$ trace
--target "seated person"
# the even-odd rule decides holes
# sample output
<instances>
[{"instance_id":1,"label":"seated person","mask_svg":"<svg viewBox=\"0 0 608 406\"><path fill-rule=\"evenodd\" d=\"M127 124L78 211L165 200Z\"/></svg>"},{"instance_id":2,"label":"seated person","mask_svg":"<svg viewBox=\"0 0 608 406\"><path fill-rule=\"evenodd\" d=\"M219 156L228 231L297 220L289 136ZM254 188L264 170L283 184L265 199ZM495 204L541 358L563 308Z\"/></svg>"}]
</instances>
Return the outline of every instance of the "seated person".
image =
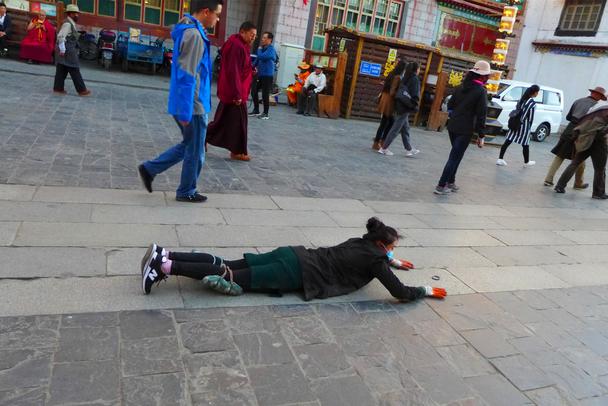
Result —
<instances>
[{"instance_id":1,"label":"seated person","mask_svg":"<svg viewBox=\"0 0 608 406\"><path fill-rule=\"evenodd\" d=\"M28 63L40 62L49 64L53 63L53 56L55 40L55 29L46 16L46 12L42 9L31 21L27 27L27 34L21 43L20 48L20 59L27 60Z\"/></svg>"},{"instance_id":2,"label":"seated person","mask_svg":"<svg viewBox=\"0 0 608 406\"><path fill-rule=\"evenodd\" d=\"M149 294L153 285L173 275L186 277L201 281L203 286L226 295L237 296L247 292L259 292L280 294L287 292L300 292L305 300L320 299L348 294L363 287L376 278L384 285L391 295L401 301L412 301L427 296L443 299L447 294L445 289L428 286L412 287L404 285L389 267L407 270L414 268L411 263L393 258L393 250L401 235L393 228L386 225L373 216L367 222L367 233L361 238L353 238L337 246L311 249L300 246L285 246L263 254L244 254L244 259L228 261L214 255L202 253L169 252L153 243L141 261L142 287L144 294Z\"/></svg>"},{"instance_id":3,"label":"seated person","mask_svg":"<svg viewBox=\"0 0 608 406\"><path fill-rule=\"evenodd\" d=\"M314 72L310 74L306 80L302 91L298 97L298 109L297 114L302 114L310 116L310 112L314 108L318 110L317 97L326 87L326 77L323 71L323 66L317 65L314 68Z\"/></svg>"},{"instance_id":4,"label":"seated person","mask_svg":"<svg viewBox=\"0 0 608 406\"><path fill-rule=\"evenodd\" d=\"M11 17L6 13L7 9L5 3L0 1L0 56L4 57L8 55L7 41L9 38L11 30Z\"/></svg>"},{"instance_id":5,"label":"seated person","mask_svg":"<svg viewBox=\"0 0 608 406\"><path fill-rule=\"evenodd\" d=\"M299 95L302 91L304 84L306 80L310 74L310 65L303 60L298 66L300 70L300 74L294 74L295 78L295 82L288 86L286 90L288 99L288 104L291 106L295 106L297 103L297 99Z\"/></svg>"}]
</instances>

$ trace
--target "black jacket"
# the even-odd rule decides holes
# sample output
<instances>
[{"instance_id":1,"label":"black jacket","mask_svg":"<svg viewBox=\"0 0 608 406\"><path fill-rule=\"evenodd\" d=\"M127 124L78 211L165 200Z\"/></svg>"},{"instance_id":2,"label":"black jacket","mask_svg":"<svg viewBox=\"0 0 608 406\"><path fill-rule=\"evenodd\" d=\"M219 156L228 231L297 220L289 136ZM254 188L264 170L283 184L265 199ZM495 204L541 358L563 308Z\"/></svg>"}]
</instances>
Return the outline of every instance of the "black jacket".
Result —
<instances>
[{"instance_id":1,"label":"black jacket","mask_svg":"<svg viewBox=\"0 0 608 406\"><path fill-rule=\"evenodd\" d=\"M449 119L447 127L450 132L458 134L468 134L472 135L476 131L480 136L484 135L487 111L487 92L485 87L476 83L465 83L458 88L448 103Z\"/></svg>"},{"instance_id":2,"label":"black jacket","mask_svg":"<svg viewBox=\"0 0 608 406\"><path fill-rule=\"evenodd\" d=\"M300 263L303 278L304 300L310 300L314 298L325 298L347 294L358 290L376 278L388 289L392 296L403 301L415 300L424 296L424 289L410 287L403 285L390 268L386 254L382 249L375 245L372 241L360 238L353 238L337 246L325 248L307 249L301 246L293 247Z\"/></svg>"},{"instance_id":3,"label":"black jacket","mask_svg":"<svg viewBox=\"0 0 608 406\"><path fill-rule=\"evenodd\" d=\"M2 24L0 24L0 31L4 32L6 35L7 38L11 33L11 18L8 14L5 14L4 23Z\"/></svg>"},{"instance_id":4,"label":"black jacket","mask_svg":"<svg viewBox=\"0 0 608 406\"><path fill-rule=\"evenodd\" d=\"M403 78L402 82L400 86L404 83L413 101L419 106L420 94L420 81L417 75L413 75L408 78ZM394 114L400 115L411 112L418 110L416 109L412 109L405 106L400 102L398 98L395 98Z\"/></svg>"}]
</instances>

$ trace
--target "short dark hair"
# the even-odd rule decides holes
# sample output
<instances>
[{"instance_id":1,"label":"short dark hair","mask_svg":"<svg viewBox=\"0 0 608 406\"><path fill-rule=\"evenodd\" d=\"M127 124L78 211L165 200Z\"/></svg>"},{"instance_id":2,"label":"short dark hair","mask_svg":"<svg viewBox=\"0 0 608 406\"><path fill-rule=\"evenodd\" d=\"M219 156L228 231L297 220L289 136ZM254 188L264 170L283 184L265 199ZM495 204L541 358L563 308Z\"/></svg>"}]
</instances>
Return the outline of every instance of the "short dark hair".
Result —
<instances>
[{"instance_id":1,"label":"short dark hair","mask_svg":"<svg viewBox=\"0 0 608 406\"><path fill-rule=\"evenodd\" d=\"M274 38L274 34L271 32L267 31L263 33L264 36L264 34L271 40L275 39Z\"/></svg>"},{"instance_id":2,"label":"short dark hair","mask_svg":"<svg viewBox=\"0 0 608 406\"><path fill-rule=\"evenodd\" d=\"M242 23L239 29L239 32L244 31L249 31L258 28L250 21L244 21L246 22Z\"/></svg>"},{"instance_id":3,"label":"short dark hair","mask_svg":"<svg viewBox=\"0 0 608 406\"><path fill-rule=\"evenodd\" d=\"M0 7L5 7L6 8L7 7L5 3L1 2L0 3Z\"/></svg>"},{"instance_id":4,"label":"short dark hair","mask_svg":"<svg viewBox=\"0 0 608 406\"><path fill-rule=\"evenodd\" d=\"M199 12L205 9L208 9L213 11L217 10L218 5L223 5L223 0L192 0L190 7L190 14L194 14Z\"/></svg>"}]
</instances>

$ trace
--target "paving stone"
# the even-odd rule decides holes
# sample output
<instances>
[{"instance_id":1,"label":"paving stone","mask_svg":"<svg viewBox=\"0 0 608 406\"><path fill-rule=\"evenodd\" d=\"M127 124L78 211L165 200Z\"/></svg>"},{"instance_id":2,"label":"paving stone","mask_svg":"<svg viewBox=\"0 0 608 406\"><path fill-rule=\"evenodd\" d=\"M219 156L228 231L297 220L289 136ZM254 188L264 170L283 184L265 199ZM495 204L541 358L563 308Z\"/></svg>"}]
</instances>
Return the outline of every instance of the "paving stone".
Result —
<instances>
[{"instance_id":1,"label":"paving stone","mask_svg":"<svg viewBox=\"0 0 608 406\"><path fill-rule=\"evenodd\" d=\"M188 405L185 387L185 379L184 374L163 374L159 375L152 375L122 378L122 405L139 405L146 406L155 404L158 405Z\"/></svg>"},{"instance_id":2,"label":"paving stone","mask_svg":"<svg viewBox=\"0 0 608 406\"><path fill-rule=\"evenodd\" d=\"M490 329L481 329L477 330L460 332L464 338L476 349L484 356L488 358L502 357L519 353L518 351L496 332Z\"/></svg>"},{"instance_id":3,"label":"paving stone","mask_svg":"<svg viewBox=\"0 0 608 406\"><path fill-rule=\"evenodd\" d=\"M281 332L288 343L292 346L296 346L308 344L329 343L333 342L334 340L331 334L318 318L311 316L302 316L300 317L296 317L282 318L277 321Z\"/></svg>"},{"instance_id":4,"label":"paving stone","mask_svg":"<svg viewBox=\"0 0 608 406\"><path fill-rule=\"evenodd\" d=\"M430 398L427 392L419 388L386 393L379 396L379 406L437 406L438 404Z\"/></svg>"},{"instance_id":5,"label":"paving stone","mask_svg":"<svg viewBox=\"0 0 608 406\"><path fill-rule=\"evenodd\" d=\"M273 318L267 307L241 307L237 308L225 309L226 320L233 333L237 334L241 333L264 332L274 332L278 330L278 326L276 322Z\"/></svg>"},{"instance_id":6,"label":"paving stone","mask_svg":"<svg viewBox=\"0 0 608 406\"><path fill-rule=\"evenodd\" d=\"M121 339L131 340L145 338L175 336L175 329L172 316L169 311L161 310L150 310L148 311L125 311L120 313Z\"/></svg>"},{"instance_id":7,"label":"paving stone","mask_svg":"<svg viewBox=\"0 0 608 406\"><path fill-rule=\"evenodd\" d=\"M106 246L143 247L149 245L150 241L155 241L161 245L165 246L178 245L174 226L148 225L104 224L74 223L33 223L25 222L21 226L13 244L17 246L91 246L95 247Z\"/></svg>"},{"instance_id":8,"label":"paving stone","mask_svg":"<svg viewBox=\"0 0 608 406\"><path fill-rule=\"evenodd\" d=\"M422 203L418 202L390 201L365 200L363 203L378 213L388 213L411 214L427 214L444 215L451 214L444 207L448 205Z\"/></svg>"},{"instance_id":9,"label":"paving stone","mask_svg":"<svg viewBox=\"0 0 608 406\"><path fill-rule=\"evenodd\" d=\"M328 227L335 227L336 223L326 213L317 211L310 212L306 212L287 210L262 210L240 209L220 209L228 225L247 226L305 226Z\"/></svg>"},{"instance_id":10,"label":"paving stone","mask_svg":"<svg viewBox=\"0 0 608 406\"><path fill-rule=\"evenodd\" d=\"M545 245L562 245L575 244L572 240L564 237L560 232L555 232L543 230L486 230L487 233L504 244L510 246L524 246Z\"/></svg>"},{"instance_id":11,"label":"paving stone","mask_svg":"<svg viewBox=\"0 0 608 406\"><path fill-rule=\"evenodd\" d=\"M234 342L239 350L242 359L245 366L272 365L294 363L295 361L287 344L280 334L256 333L240 334L233 335Z\"/></svg>"},{"instance_id":12,"label":"paving stone","mask_svg":"<svg viewBox=\"0 0 608 406\"><path fill-rule=\"evenodd\" d=\"M220 320L224 319L225 315L223 308L211 308L207 309L177 309L173 311L175 319L177 323L181 323L194 321L211 320Z\"/></svg>"},{"instance_id":13,"label":"paving stone","mask_svg":"<svg viewBox=\"0 0 608 406\"><path fill-rule=\"evenodd\" d=\"M594 352L600 356L608 356L608 338L607 338L597 330L590 328L585 328L580 330L574 330L570 331L570 334L577 338L577 339Z\"/></svg>"},{"instance_id":14,"label":"paving stone","mask_svg":"<svg viewBox=\"0 0 608 406\"><path fill-rule=\"evenodd\" d=\"M547 309L538 311L538 313L542 315L544 321L551 321L561 328L568 331L581 329L586 327L585 323L581 320L562 308L558 309Z\"/></svg>"},{"instance_id":15,"label":"paving stone","mask_svg":"<svg viewBox=\"0 0 608 406\"><path fill-rule=\"evenodd\" d=\"M571 286L582 286L603 285L608 284L608 277L603 270L606 269L606 263L600 264L574 264L566 266L543 266L543 269L549 273L564 281Z\"/></svg>"},{"instance_id":16,"label":"paving stone","mask_svg":"<svg viewBox=\"0 0 608 406\"><path fill-rule=\"evenodd\" d=\"M413 370L422 366L433 366L444 365L445 361L441 358L437 351L425 340L420 336L411 334L411 335L396 337L382 337L382 341L392 352L403 366L414 375Z\"/></svg>"},{"instance_id":17,"label":"paving stone","mask_svg":"<svg viewBox=\"0 0 608 406\"><path fill-rule=\"evenodd\" d=\"M581 405L584 406L601 406L607 404L608 400L608 395L603 395L605 396L595 397L589 398L581 400Z\"/></svg>"},{"instance_id":18,"label":"paving stone","mask_svg":"<svg viewBox=\"0 0 608 406\"><path fill-rule=\"evenodd\" d=\"M251 389L247 375L240 361L238 351L225 351L223 352L214 352L186 355L184 358L184 363L189 381L188 388L192 394L200 394L210 392L226 392L231 391L240 392L244 390Z\"/></svg>"},{"instance_id":19,"label":"paving stone","mask_svg":"<svg viewBox=\"0 0 608 406\"><path fill-rule=\"evenodd\" d=\"M566 239L572 241L577 244L608 244L608 231L590 231L557 231L556 233Z\"/></svg>"},{"instance_id":20,"label":"paving stone","mask_svg":"<svg viewBox=\"0 0 608 406\"><path fill-rule=\"evenodd\" d=\"M303 227L299 230L306 236L307 244L311 244L315 247L325 247L337 245L351 238L359 237L365 234L366 230L363 228L351 228L329 227ZM403 239L399 241L401 245L411 245L410 239Z\"/></svg>"},{"instance_id":21,"label":"paving stone","mask_svg":"<svg viewBox=\"0 0 608 406\"><path fill-rule=\"evenodd\" d=\"M205 207L210 208L235 209L258 209L262 210L273 209L279 209L279 208L270 196L257 196L233 194L204 193L208 196L208 200L205 204ZM175 206L184 207L186 204L174 201L174 193L167 192L167 204L170 206Z\"/></svg>"},{"instance_id":22,"label":"paving stone","mask_svg":"<svg viewBox=\"0 0 608 406\"><path fill-rule=\"evenodd\" d=\"M558 350L564 356L578 367L584 371L589 375L594 377L608 375L608 361L590 349L585 347L565 347Z\"/></svg>"},{"instance_id":23,"label":"paving stone","mask_svg":"<svg viewBox=\"0 0 608 406\"><path fill-rule=\"evenodd\" d=\"M0 201L0 221L27 221L50 222L89 222L91 219L91 205L49 203L41 202L7 201Z\"/></svg>"},{"instance_id":24,"label":"paving stone","mask_svg":"<svg viewBox=\"0 0 608 406\"><path fill-rule=\"evenodd\" d=\"M63 315L61 318L61 325L63 328L74 327L108 327L119 326L119 318L117 312L112 312L106 313L100 312L102 313L92 313L70 314Z\"/></svg>"},{"instance_id":25,"label":"paving stone","mask_svg":"<svg viewBox=\"0 0 608 406\"><path fill-rule=\"evenodd\" d=\"M531 307L538 310L556 308L560 307L559 304L551 300L544 295L542 291L540 292L532 290L533 291L516 291L512 293L526 303ZM544 291L546 292L550 290Z\"/></svg>"},{"instance_id":26,"label":"paving stone","mask_svg":"<svg viewBox=\"0 0 608 406\"><path fill-rule=\"evenodd\" d=\"M608 263L608 245L600 245L591 244L587 245L579 245L555 246L558 251L567 256L576 260L576 261L585 265L595 263Z\"/></svg>"},{"instance_id":27,"label":"paving stone","mask_svg":"<svg viewBox=\"0 0 608 406\"><path fill-rule=\"evenodd\" d=\"M363 227L371 216L368 212L329 211L328 211L327 214L333 219L335 223L341 227ZM395 228L425 228L429 225L412 215L404 214L383 213L377 216L382 222Z\"/></svg>"},{"instance_id":28,"label":"paving stone","mask_svg":"<svg viewBox=\"0 0 608 406\"><path fill-rule=\"evenodd\" d=\"M53 351L50 349L28 349L5 351L0 351L0 393L18 388L36 387L48 385L51 374L51 364L53 355ZM0 395L0 400L2 399L2 395Z\"/></svg>"},{"instance_id":29,"label":"paving stone","mask_svg":"<svg viewBox=\"0 0 608 406\"><path fill-rule=\"evenodd\" d=\"M606 391L603 389L586 375L583 371L571 365L551 365L541 367L549 376L552 380L556 381L558 385L577 399L581 399L603 395L602 394Z\"/></svg>"},{"instance_id":30,"label":"paving stone","mask_svg":"<svg viewBox=\"0 0 608 406\"><path fill-rule=\"evenodd\" d=\"M439 315L424 301L416 301L412 302L392 304L392 308L406 321L411 324L420 321L424 321L435 320L439 318Z\"/></svg>"},{"instance_id":31,"label":"paving stone","mask_svg":"<svg viewBox=\"0 0 608 406\"><path fill-rule=\"evenodd\" d=\"M397 388L406 389L418 389L419 385L403 364L399 359L389 352L380 354L348 356L348 360L358 375L362 378L366 385L376 397L380 394L392 392Z\"/></svg>"},{"instance_id":32,"label":"paving stone","mask_svg":"<svg viewBox=\"0 0 608 406\"><path fill-rule=\"evenodd\" d=\"M476 247L475 250L495 264L501 266L528 266L554 264L573 264L577 261L560 253L552 247L540 246L512 246L508 247ZM543 267L546 270L551 267ZM550 266L556 268L559 266Z\"/></svg>"},{"instance_id":33,"label":"paving stone","mask_svg":"<svg viewBox=\"0 0 608 406\"><path fill-rule=\"evenodd\" d=\"M345 355L338 345L333 344L317 344L298 346L293 346L293 351L306 377L311 380L332 377L348 375L352 375L354 371L346 359Z\"/></svg>"},{"instance_id":34,"label":"paving stone","mask_svg":"<svg viewBox=\"0 0 608 406\"><path fill-rule=\"evenodd\" d=\"M330 199L326 198L322 199L312 198L293 197L275 196L271 196L274 202L283 210L318 211L337 211L360 212L364 212L373 213L370 209L357 200L347 199Z\"/></svg>"},{"instance_id":35,"label":"paving stone","mask_svg":"<svg viewBox=\"0 0 608 406\"><path fill-rule=\"evenodd\" d=\"M415 270L409 271L396 270L395 274L404 285L411 286L440 286L446 289L449 295L457 295L473 293L474 291L448 271L444 269L432 268L424 268L420 269L416 268ZM435 280L438 276L439 280Z\"/></svg>"},{"instance_id":36,"label":"paving stone","mask_svg":"<svg viewBox=\"0 0 608 406\"><path fill-rule=\"evenodd\" d=\"M549 321L527 324L528 328L535 333L536 336L544 340L552 347L557 348L576 346L581 346L580 342L568 332Z\"/></svg>"},{"instance_id":37,"label":"paving stone","mask_svg":"<svg viewBox=\"0 0 608 406\"><path fill-rule=\"evenodd\" d=\"M0 318L0 347L4 350L12 350L38 348L56 348L59 340L59 322L60 320L58 316L33 316L29 317L6 317Z\"/></svg>"},{"instance_id":38,"label":"paving stone","mask_svg":"<svg viewBox=\"0 0 608 406\"><path fill-rule=\"evenodd\" d=\"M296 228L284 227L242 226L191 226L181 225L177 227L177 231L181 245L189 246L212 247L244 247L267 246L296 245L308 245L311 243L302 232Z\"/></svg>"},{"instance_id":39,"label":"paving stone","mask_svg":"<svg viewBox=\"0 0 608 406\"><path fill-rule=\"evenodd\" d=\"M269 307L272 314L276 317L289 317L310 316L314 316L314 308L310 305L305 305L295 304L293 305L274 305Z\"/></svg>"},{"instance_id":40,"label":"paving stone","mask_svg":"<svg viewBox=\"0 0 608 406\"><path fill-rule=\"evenodd\" d=\"M515 215L510 211L500 207L493 205L449 204L443 204L440 206L450 213L459 216L484 216L507 217L514 217Z\"/></svg>"},{"instance_id":41,"label":"paving stone","mask_svg":"<svg viewBox=\"0 0 608 406\"><path fill-rule=\"evenodd\" d=\"M395 256L399 258L407 259L415 265L416 269L425 268L467 267L471 266L478 267L490 267L495 265L495 264L471 248L443 247L439 250L434 247L397 247L395 250Z\"/></svg>"},{"instance_id":42,"label":"paving stone","mask_svg":"<svg viewBox=\"0 0 608 406\"><path fill-rule=\"evenodd\" d=\"M525 391L540 388L554 384L555 382L548 377L545 373L535 366L527 359L521 355L515 355L502 358L497 358L492 360L492 364L512 383L521 391Z\"/></svg>"},{"instance_id":43,"label":"paving stone","mask_svg":"<svg viewBox=\"0 0 608 406\"><path fill-rule=\"evenodd\" d=\"M2 184L0 187L0 200L21 201L30 201L35 193L36 187L32 186L22 185L10 185Z\"/></svg>"},{"instance_id":44,"label":"paving stone","mask_svg":"<svg viewBox=\"0 0 608 406\"><path fill-rule=\"evenodd\" d=\"M249 388L250 389L236 390L212 391L208 392L191 394L192 404L196 406L256 406L257 404L253 390Z\"/></svg>"},{"instance_id":45,"label":"paving stone","mask_svg":"<svg viewBox=\"0 0 608 406\"><path fill-rule=\"evenodd\" d=\"M447 270L477 292L486 292L509 291L524 289L537 289L556 288L567 287L566 283L550 274L539 267L527 266L512 266L514 267L470 268L454 267Z\"/></svg>"},{"instance_id":46,"label":"paving stone","mask_svg":"<svg viewBox=\"0 0 608 406\"><path fill-rule=\"evenodd\" d=\"M465 381L481 394L481 395L489 404L498 406L502 405L506 406L525 405L530 404L530 400L522 394L510 383L502 376L497 374L493 375L478 376L469 378L465 378Z\"/></svg>"},{"instance_id":47,"label":"paving stone","mask_svg":"<svg viewBox=\"0 0 608 406\"><path fill-rule=\"evenodd\" d=\"M220 351L231 350L235 349L233 339L231 338L229 329L222 320L210 320L208 321L196 321L183 323L178 326L183 346L193 353Z\"/></svg>"},{"instance_id":48,"label":"paving stone","mask_svg":"<svg viewBox=\"0 0 608 406\"><path fill-rule=\"evenodd\" d=\"M483 231L477 230L446 230L424 229L407 229L405 235L409 237L423 247L459 247L482 246L501 246L505 244L492 237Z\"/></svg>"},{"instance_id":49,"label":"paving stone","mask_svg":"<svg viewBox=\"0 0 608 406\"><path fill-rule=\"evenodd\" d=\"M495 229L502 228L500 224L486 217L464 215L448 215L444 216L438 215L426 215L418 214L414 216L423 222L426 227L436 229L450 229L455 230L459 229L470 230L474 230ZM425 228L424 227L409 226L412 228Z\"/></svg>"},{"instance_id":50,"label":"paving stone","mask_svg":"<svg viewBox=\"0 0 608 406\"><path fill-rule=\"evenodd\" d=\"M429 342L432 346L446 346L451 345L464 344L465 340L444 320L431 320L429 321L424 321L413 324L414 330Z\"/></svg>"},{"instance_id":51,"label":"paving stone","mask_svg":"<svg viewBox=\"0 0 608 406\"><path fill-rule=\"evenodd\" d=\"M374 331L368 328L356 327L336 327L331 329L336 338L337 343L341 345L345 352L350 355L373 355L387 353L390 351L382 341L378 340L378 334Z\"/></svg>"},{"instance_id":52,"label":"paving stone","mask_svg":"<svg viewBox=\"0 0 608 406\"><path fill-rule=\"evenodd\" d=\"M17 232L21 223L15 222L0 222L0 246L8 246L12 245L17 237Z\"/></svg>"},{"instance_id":53,"label":"paving stone","mask_svg":"<svg viewBox=\"0 0 608 406\"><path fill-rule=\"evenodd\" d=\"M247 368L247 372L250 378L252 386L259 404L271 406L289 403L293 403L314 401L316 397L311 391L306 380L299 369L295 364L252 367ZM317 389L315 393L320 393Z\"/></svg>"},{"instance_id":54,"label":"paving stone","mask_svg":"<svg viewBox=\"0 0 608 406\"><path fill-rule=\"evenodd\" d=\"M56 362L93 361L113 360L118 358L119 354L119 335L118 328L114 327L79 327L75 328L64 328L60 329L59 349L55 355L54 360Z\"/></svg>"},{"instance_id":55,"label":"paving stone","mask_svg":"<svg viewBox=\"0 0 608 406\"><path fill-rule=\"evenodd\" d=\"M517 350L535 365L541 367L549 365L565 365L569 363L567 359L539 337L535 336L526 337L508 340Z\"/></svg>"},{"instance_id":56,"label":"paving stone","mask_svg":"<svg viewBox=\"0 0 608 406\"><path fill-rule=\"evenodd\" d=\"M35 387L33 388L17 388L6 391L0 391L0 404L4 405L21 406L44 405L46 396L47 388L45 387Z\"/></svg>"},{"instance_id":57,"label":"paving stone","mask_svg":"<svg viewBox=\"0 0 608 406\"><path fill-rule=\"evenodd\" d=\"M363 406L374 405L377 403L359 376L350 376L349 377L333 378L317 381L311 385L313 391L320 401L321 405L353 405L355 404Z\"/></svg>"},{"instance_id":58,"label":"paving stone","mask_svg":"<svg viewBox=\"0 0 608 406\"><path fill-rule=\"evenodd\" d=\"M158 337L156 338L147 338L135 340L123 340L121 343L121 358L122 374L124 377L133 376L155 374L163 374L184 371L180 357L179 345L176 337Z\"/></svg>"},{"instance_id":59,"label":"paving stone","mask_svg":"<svg viewBox=\"0 0 608 406\"><path fill-rule=\"evenodd\" d=\"M118 360L111 361L96 361L78 362L54 364L52 377L47 402L48 405L63 405L71 403L118 403L120 398L119 371ZM92 381L96 385L90 385Z\"/></svg>"},{"instance_id":60,"label":"paving stone","mask_svg":"<svg viewBox=\"0 0 608 406\"><path fill-rule=\"evenodd\" d=\"M504 228L512 230L547 230L551 231L562 230L569 230L572 228L561 219L555 218L541 218L521 217L517 217L488 217L492 220L500 225L498 228Z\"/></svg>"},{"instance_id":61,"label":"paving stone","mask_svg":"<svg viewBox=\"0 0 608 406\"><path fill-rule=\"evenodd\" d=\"M449 365L456 374L463 378L490 374L495 372L494 368L477 352L468 345L464 344L459 345L442 347L437 347L436 350Z\"/></svg>"},{"instance_id":62,"label":"paving stone","mask_svg":"<svg viewBox=\"0 0 608 406\"><path fill-rule=\"evenodd\" d=\"M218 209L193 207L156 207L117 205L93 205L92 211L91 221L95 223L126 224L197 224L222 225L226 223L222 215Z\"/></svg>"},{"instance_id":63,"label":"paving stone","mask_svg":"<svg viewBox=\"0 0 608 406\"><path fill-rule=\"evenodd\" d=\"M333 328L338 327L357 326L361 326L364 320L360 314L355 311L351 304L345 303L347 304L321 304L316 306L316 309L320 317L328 327Z\"/></svg>"},{"instance_id":64,"label":"paving stone","mask_svg":"<svg viewBox=\"0 0 608 406\"><path fill-rule=\"evenodd\" d=\"M499 305L506 313L512 316L519 321L525 323L530 323L544 321L544 319L541 313L531 307L525 302L511 292L492 292L483 294L488 298Z\"/></svg>"},{"instance_id":65,"label":"paving stone","mask_svg":"<svg viewBox=\"0 0 608 406\"><path fill-rule=\"evenodd\" d=\"M433 366L415 367L410 369L410 371L416 380L425 391L429 394L432 399L438 403L443 404L473 397L477 394L466 384L464 380L448 369L439 365Z\"/></svg>"},{"instance_id":66,"label":"paving stone","mask_svg":"<svg viewBox=\"0 0 608 406\"><path fill-rule=\"evenodd\" d=\"M9 278L63 277L78 276L96 276L105 274L105 254L103 249L81 248L54 248L36 247L18 248L13 247L9 248L0 248L0 254L5 260L5 266L0 271L0 277ZM84 262L87 266L83 267Z\"/></svg>"},{"instance_id":67,"label":"paving stone","mask_svg":"<svg viewBox=\"0 0 608 406\"><path fill-rule=\"evenodd\" d=\"M526 392L527 397L531 399L537 406L574 406L579 403L566 392L557 387L548 387L546 388L542 388Z\"/></svg>"},{"instance_id":68,"label":"paving stone","mask_svg":"<svg viewBox=\"0 0 608 406\"><path fill-rule=\"evenodd\" d=\"M74 187L53 187L41 186L36 192L32 201L73 203L108 204L135 205L144 206L157 206L165 204L164 194L149 194L144 191L130 191L107 189L95 189L89 188L86 193L82 193L82 189Z\"/></svg>"}]
</instances>

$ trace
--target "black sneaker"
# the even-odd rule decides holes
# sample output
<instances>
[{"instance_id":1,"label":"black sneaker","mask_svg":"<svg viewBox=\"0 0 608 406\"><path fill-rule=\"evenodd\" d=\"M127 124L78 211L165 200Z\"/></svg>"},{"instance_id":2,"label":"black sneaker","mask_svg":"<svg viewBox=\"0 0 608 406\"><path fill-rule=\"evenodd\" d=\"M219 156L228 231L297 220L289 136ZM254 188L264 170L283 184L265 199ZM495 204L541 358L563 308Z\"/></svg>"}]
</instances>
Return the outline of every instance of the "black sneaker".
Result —
<instances>
[{"instance_id":1,"label":"black sneaker","mask_svg":"<svg viewBox=\"0 0 608 406\"><path fill-rule=\"evenodd\" d=\"M558 193L562 194L566 192L565 189L565 188L559 186L555 186L554 190L557 194Z\"/></svg>"},{"instance_id":2,"label":"black sneaker","mask_svg":"<svg viewBox=\"0 0 608 406\"><path fill-rule=\"evenodd\" d=\"M604 200L608 199L608 195L606 194L602 194L604 195L593 195L592 198L595 199Z\"/></svg>"},{"instance_id":3,"label":"black sneaker","mask_svg":"<svg viewBox=\"0 0 608 406\"><path fill-rule=\"evenodd\" d=\"M183 202L198 203L202 203L206 201L207 201L207 197L196 192L195 194L188 196L178 196L176 197L176 201Z\"/></svg>"},{"instance_id":4,"label":"black sneaker","mask_svg":"<svg viewBox=\"0 0 608 406\"><path fill-rule=\"evenodd\" d=\"M138 170L140 178L145 188L149 193L153 193L152 184L153 178L146 169L143 164L138 165Z\"/></svg>"},{"instance_id":5,"label":"black sneaker","mask_svg":"<svg viewBox=\"0 0 608 406\"><path fill-rule=\"evenodd\" d=\"M168 277L161 271L161 267L164 257L166 261L166 252L163 248L158 246L155 244L151 244L141 261L142 283L142 288L145 295L150 294L153 283L159 283Z\"/></svg>"},{"instance_id":6,"label":"black sneaker","mask_svg":"<svg viewBox=\"0 0 608 406\"><path fill-rule=\"evenodd\" d=\"M258 116L260 115L259 111L253 111L248 114L250 116Z\"/></svg>"}]
</instances>

